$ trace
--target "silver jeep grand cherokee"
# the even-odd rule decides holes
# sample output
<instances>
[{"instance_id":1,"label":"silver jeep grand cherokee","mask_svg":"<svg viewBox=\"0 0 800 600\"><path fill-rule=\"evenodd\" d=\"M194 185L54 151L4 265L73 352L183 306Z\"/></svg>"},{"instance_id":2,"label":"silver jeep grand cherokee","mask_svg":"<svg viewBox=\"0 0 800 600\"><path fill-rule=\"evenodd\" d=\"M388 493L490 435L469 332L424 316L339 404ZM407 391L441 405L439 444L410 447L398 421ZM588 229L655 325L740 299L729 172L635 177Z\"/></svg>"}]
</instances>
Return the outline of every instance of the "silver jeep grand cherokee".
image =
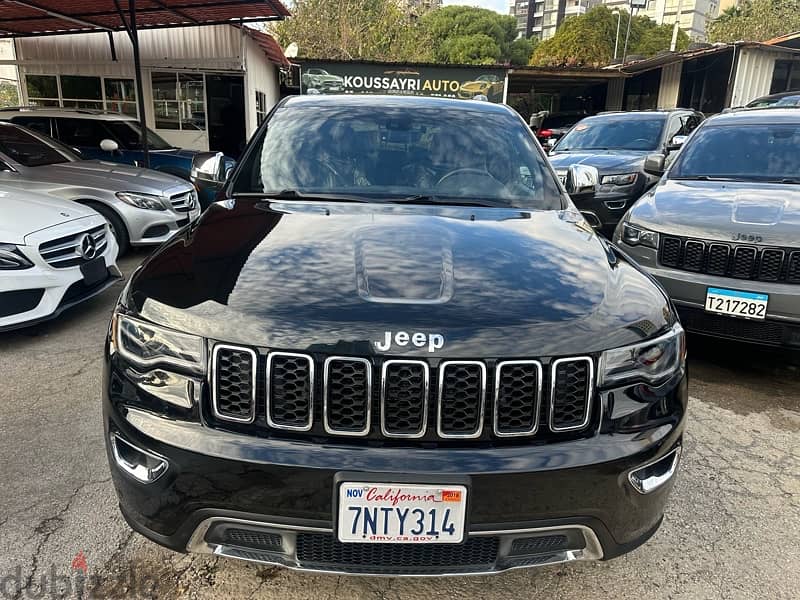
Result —
<instances>
[{"instance_id":1,"label":"silver jeep grand cherokee","mask_svg":"<svg viewBox=\"0 0 800 600\"><path fill-rule=\"evenodd\" d=\"M14 124L0 122L0 183L32 192L46 193L89 206L104 216L117 240L121 254L131 245L149 245L162 243L183 226L196 219L201 212L195 188L188 182L175 176L144 169L96 160L83 160L68 148L55 140Z\"/></svg>"},{"instance_id":2,"label":"silver jeep grand cherokee","mask_svg":"<svg viewBox=\"0 0 800 600\"><path fill-rule=\"evenodd\" d=\"M662 283L676 305L685 329L703 334L775 346L800 347L800 146L800 108L744 109L707 119L691 136L658 185L641 197L616 228L614 242Z\"/></svg>"}]
</instances>

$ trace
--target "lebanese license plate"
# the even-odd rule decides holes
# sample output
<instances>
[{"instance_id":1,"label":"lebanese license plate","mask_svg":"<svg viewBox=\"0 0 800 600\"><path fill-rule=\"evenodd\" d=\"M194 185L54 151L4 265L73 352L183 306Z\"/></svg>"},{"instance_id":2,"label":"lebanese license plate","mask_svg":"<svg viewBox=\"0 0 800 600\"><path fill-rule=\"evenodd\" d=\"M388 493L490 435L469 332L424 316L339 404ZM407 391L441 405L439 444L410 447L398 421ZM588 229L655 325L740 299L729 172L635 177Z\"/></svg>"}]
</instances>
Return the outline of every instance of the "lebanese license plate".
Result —
<instances>
[{"instance_id":1,"label":"lebanese license plate","mask_svg":"<svg viewBox=\"0 0 800 600\"><path fill-rule=\"evenodd\" d=\"M109 273L103 257L97 257L81 265L80 269L83 276L84 285L91 286L105 279Z\"/></svg>"},{"instance_id":2,"label":"lebanese license plate","mask_svg":"<svg viewBox=\"0 0 800 600\"><path fill-rule=\"evenodd\" d=\"M354 482L344 482L339 486L338 537L340 542L421 544L430 543L461 543L464 535L467 489L460 485L439 486L424 484L415 485Z\"/></svg>"},{"instance_id":3,"label":"lebanese license plate","mask_svg":"<svg viewBox=\"0 0 800 600\"><path fill-rule=\"evenodd\" d=\"M765 319L768 302L768 295L766 294L709 287L707 291L705 310L713 313L752 319L761 320Z\"/></svg>"}]
</instances>

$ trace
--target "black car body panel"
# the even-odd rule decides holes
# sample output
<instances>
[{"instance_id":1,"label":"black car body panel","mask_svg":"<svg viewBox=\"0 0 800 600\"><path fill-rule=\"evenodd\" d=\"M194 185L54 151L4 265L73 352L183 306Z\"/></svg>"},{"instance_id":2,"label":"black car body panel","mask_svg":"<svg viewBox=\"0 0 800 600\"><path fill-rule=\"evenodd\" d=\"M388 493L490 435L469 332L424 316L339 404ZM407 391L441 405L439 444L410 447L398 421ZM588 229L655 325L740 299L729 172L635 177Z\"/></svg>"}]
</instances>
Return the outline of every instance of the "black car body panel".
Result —
<instances>
[{"instance_id":1,"label":"black car body panel","mask_svg":"<svg viewBox=\"0 0 800 600\"><path fill-rule=\"evenodd\" d=\"M270 200L262 194L240 195L212 205L193 228L187 228L144 263L125 287L111 325L105 358L103 409L111 470L123 514L136 531L177 551L205 552L312 571L366 574L418 575L487 573L581 559L611 558L636 547L653 535L663 516L680 454L688 397L683 348L677 345L676 365L652 386L637 378L610 383L606 350L655 341L680 329L671 303L657 283L586 225L569 203L560 211L386 201ZM464 539L458 544L368 543L338 540L338 489L345 481L461 485L466 494ZM122 322L143 324L145 345L149 328L202 341L203 358L191 363L132 359L123 339ZM468 101L371 98L397 107L437 107L445 113L460 110L506 110ZM393 383L392 363L411 361L426 374L424 382L402 374L400 385L420 396L403 406L404 393ZM386 420L422 413L420 434L396 435ZM343 409L333 395L358 388L367 416L352 417L363 405ZM358 361L367 386L359 388L355 370L338 375L328 368L331 361ZM361 101L331 96L301 101L310 110ZM504 386L524 386L521 406L506 409ZM509 430L515 410L529 413L534 428ZM538 375L503 373L518 362L538 365ZM363 431L332 422L349 411L349 418L367 424ZM461 421L476 422L475 432L461 435ZM446 385L474 391L450 397ZM246 155L227 190L251 161ZM295 384L277 384L289 372ZM543 173L555 177L541 157ZM520 119L520 135L531 135Z\"/></svg>"}]
</instances>

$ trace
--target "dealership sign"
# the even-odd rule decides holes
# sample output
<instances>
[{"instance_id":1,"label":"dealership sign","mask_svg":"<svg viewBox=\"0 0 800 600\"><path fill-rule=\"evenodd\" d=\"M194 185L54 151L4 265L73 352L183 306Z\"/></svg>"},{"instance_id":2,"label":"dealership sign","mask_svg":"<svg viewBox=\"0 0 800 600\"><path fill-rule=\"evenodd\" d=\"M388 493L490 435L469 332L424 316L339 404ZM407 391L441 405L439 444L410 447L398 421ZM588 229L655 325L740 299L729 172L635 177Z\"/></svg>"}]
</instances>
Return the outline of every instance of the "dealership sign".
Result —
<instances>
[{"instance_id":1,"label":"dealership sign","mask_svg":"<svg viewBox=\"0 0 800 600\"><path fill-rule=\"evenodd\" d=\"M477 97L483 97L493 102L503 102L505 75L504 69L492 68L481 68L439 67L361 63L309 62L301 63L301 93L306 94L379 94L425 96L471 99Z\"/></svg>"}]
</instances>

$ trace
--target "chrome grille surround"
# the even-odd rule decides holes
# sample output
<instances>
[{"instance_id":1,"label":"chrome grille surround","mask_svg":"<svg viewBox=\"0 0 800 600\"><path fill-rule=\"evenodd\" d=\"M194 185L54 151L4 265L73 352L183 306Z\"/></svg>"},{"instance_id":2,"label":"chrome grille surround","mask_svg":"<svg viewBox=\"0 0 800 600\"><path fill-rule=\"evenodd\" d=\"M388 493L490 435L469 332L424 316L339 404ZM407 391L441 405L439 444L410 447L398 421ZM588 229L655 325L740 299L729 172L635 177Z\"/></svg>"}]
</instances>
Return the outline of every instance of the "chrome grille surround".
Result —
<instances>
[{"instance_id":1,"label":"chrome grille surround","mask_svg":"<svg viewBox=\"0 0 800 600\"><path fill-rule=\"evenodd\" d=\"M258 362L256 352L250 348L226 344L216 344L213 349L211 364L211 390L212 410L214 417L221 420L242 423L253 423L255 419L257 368ZM219 384L219 356L220 352L225 350L247 353L251 358L252 363L251 374L251 396L250 400L251 404L249 417L243 418L226 415L220 411L218 390Z\"/></svg>"},{"instance_id":2,"label":"chrome grille surround","mask_svg":"<svg viewBox=\"0 0 800 600\"><path fill-rule=\"evenodd\" d=\"M368 435L371 429L372 407L372 363L367 359L355 357L337 356L330 356L324 361L323 380L323 422L326 433L337 435L360 437ZM344 362L359 363L364 365L365 369L366 386L365 401L366 406L365 411L365 427L361 430L357 431L337 429L331 426L329 422L329 403L330 393L329 376L331 364L337 361Z\"/></svg>"},{"instance_id":3,"label":"chrome grille surround","mask_svg":"<svg viewBox=\"0 0 800 600\"><path fill-rule=\"evenodd\" d=\"M191 190L177 194L172 195L169 200L172 207L176 212L189 212L194 209L197 201L195 192Z\"/></svg>"},{"instance_id":4,"label":"chrome grille surround","mask_svg":"<svg viewBox=\"0 0 800 600\"><path fill-rule=\"evenodd\" d=\"M423 437L427 432L430 373L429 366L427 361L406 359L391 359L383 362L381 374L381 395L380 402L381 412L380 423L381 433L388 438L415 439ZM392 432L387 429L386 422L386 397L388 377L387 376L389 369L394 365L413 365L422 367L423 373L423 383L422 396L423 400L422 413L422 421L419 431L411 433L402 433Z\"/></svg>"},{"instance_id":5,"label":"chrome grille surround","mask_svg":"<svg viewBox=\"0 0 800 600\"><path fill-rule=\"evenodd\" d=\"M95 240L95 253L93 258L102 256L107 246L107 226L103 224L80 232L41 243L38 248L41 257L50 266L56 268L67 268L79 265L89 261L79 251L79 246L84 236L88 234Z\"/></svg>"},{"instance_id":6,"label":"chrome grille surround","mask_svg":"<svg viewBox=\"0 0 800 600\"><path fill-rule=\"evenodd\" d=\"M550 366L550 402L548 420L548 424L551 431L556 432L563 432L576 431L585 428L588 424L591 418L592 402L595 384L594 362L592 358L587 356L578 357L560 358L553 361ZM554 423L554 417L556 394L556 375L558 366L563 363L573 363L575 362L585 362L588 364L587 373L587 390L585 396L585 406L584 419L580 424L564 427L557 427Z\"/></svg>"},{"instance_id":7,"label":"chrome grille surround","mask_svg":"<svg viewBox=\"0 0 800 600\"><path fill-rule=\"evenodd\" d=\"M290 431L305 432L311 430L313 423L314 391L314 361L312 357L306 354L289 352L272 352L267 356L266 375L266 417L267 423L271 428ZM279 423L274 420L272 416L272 380L274 359L283 357L302 359L307 361L309 373L308 406L308 421L303 425L291 425Z\"/></svg>"},{"instance_id":8,"label":"chrome grille surround","mask_svg":"<svg viewBox=\"0 0 800 600\"><path fill-rule=\"evenodd\" d=\"M437 404L437 435L443 439L472 439L480 437L483 431L484 416L486 396L486 387L487 371L484 363L480 361L468 360L454 360L452 361L443 361L439 366L439 374ZM475 431L470 433L453 433L444 431L443 426L442 410L445 390L445 379L448 368L460 366L478 366L480 374L479 395L477 415L477 421Z\"/></svg>"},{"instance_id":9,"label":"chrome grille surround","mask_svg":"<svg viewBox=\"0 0 800 600\"><path fill-rule=\"evenodd\" d=\"M541 409L541 404L543 385L543 371L541 362L537 360L511 360L509 361L502 361L497 364L495 368L495 386L493 420L493 433L498 437L514 437L531 436L537 433L539 426L539 417ZM501 381L503 369L516 366L534 366L537 372L537 379L536 392L534 400L532 426L529 430L517 432L503 432L499 426L499 416L501 385Z\"/></svg>"}]
</instances>

